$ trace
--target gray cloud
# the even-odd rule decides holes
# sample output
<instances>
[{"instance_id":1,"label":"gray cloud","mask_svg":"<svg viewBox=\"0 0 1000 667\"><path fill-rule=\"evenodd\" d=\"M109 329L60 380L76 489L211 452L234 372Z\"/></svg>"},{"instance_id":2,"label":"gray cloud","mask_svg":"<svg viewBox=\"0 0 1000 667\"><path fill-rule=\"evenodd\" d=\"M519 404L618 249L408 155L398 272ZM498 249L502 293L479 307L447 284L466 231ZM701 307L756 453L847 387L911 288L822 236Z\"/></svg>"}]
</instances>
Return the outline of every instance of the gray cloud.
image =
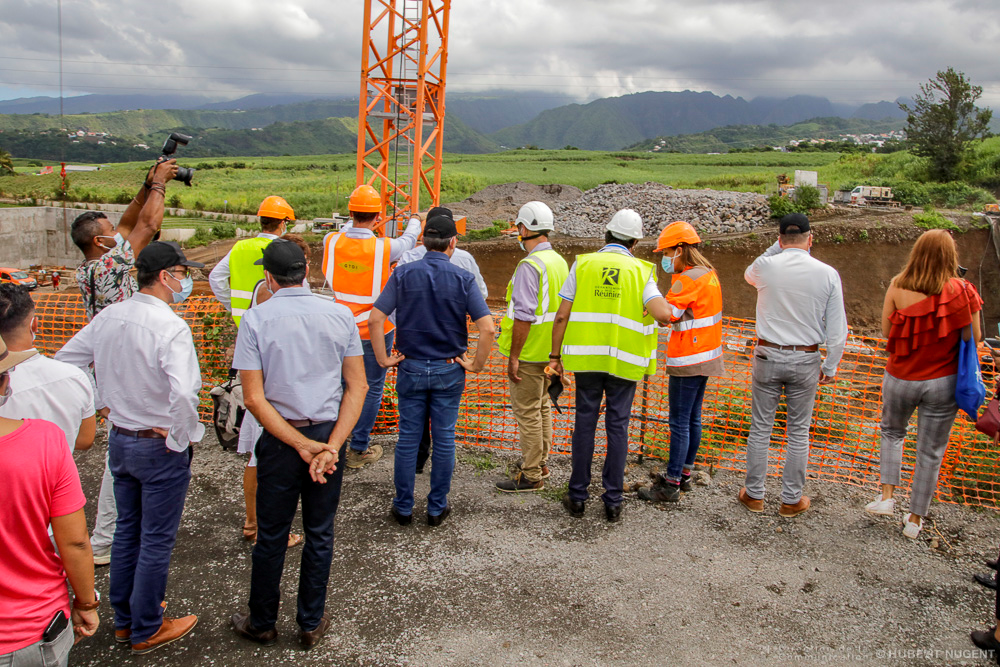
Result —
<instances>
[{"instance_id":1,"label":"gray cloud","mask_svg":"<svg viewBox=\"0 0 1000 667\"><path fill-rule=\"evenodd\" d=\"M1000 51L1000 15L993 0L844 0L834 3L720 0L632 0L620 3L590 0L453 0L449 62L449 90L460 91L513 88L536 94L566 91L582 100L637 91L695 89L742 96L812 94L846 102L864 102L915 94L919 84L950 64L985 88L983 103L1000 105L1000 80L994 72ZM160 5L112 0L76 0L63 4L64 81L67 92L117 93L159 90L237 96L253 92L339 94L357 93L362 31L361 0L178 0ZM0 33L0 96L15 97L30 91L58 92L56 13L51 1L5 0Z\"/></svg>"}]
</instances>

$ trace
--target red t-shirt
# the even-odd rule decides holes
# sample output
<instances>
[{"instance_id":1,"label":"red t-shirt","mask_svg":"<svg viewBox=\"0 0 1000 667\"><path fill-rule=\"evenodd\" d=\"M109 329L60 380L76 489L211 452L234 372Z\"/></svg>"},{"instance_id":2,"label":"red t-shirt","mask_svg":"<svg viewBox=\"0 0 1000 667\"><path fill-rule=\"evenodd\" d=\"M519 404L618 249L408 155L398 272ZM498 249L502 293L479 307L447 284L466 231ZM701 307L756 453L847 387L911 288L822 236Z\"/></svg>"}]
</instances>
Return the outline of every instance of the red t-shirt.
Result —
<instances>
[{"instance_id":1,"label":"red t-shirt","mask_svg":"<svg viewBox=\"0 0 1000 667\"><path fill-rule=\"evenodd\" d=\"M928 380L957 374L959 340L972 320L972 314L981 310L982 300L973 286L959 278L952 278L939 295L932 295L906 308L894 311L890 316L891 327L887 347L889 355L886 371L895 378L910 381Z\"/></svg>"},{"instance_id":2,"label":"red t-shirt","mask_svg":"<svg viewBox=\"0 0 1000 667\"><path fill-rule=\"evenodd\" d=\"M77 469L62 431L49 421L27 419L13 432L0 438L0 573L0 656L42 640L43 632L60 609L69 617L70 613L65 571L48 535L48 528L51 518L71 514L83 508L86 502Z\"/></svg>"}]
</instances>

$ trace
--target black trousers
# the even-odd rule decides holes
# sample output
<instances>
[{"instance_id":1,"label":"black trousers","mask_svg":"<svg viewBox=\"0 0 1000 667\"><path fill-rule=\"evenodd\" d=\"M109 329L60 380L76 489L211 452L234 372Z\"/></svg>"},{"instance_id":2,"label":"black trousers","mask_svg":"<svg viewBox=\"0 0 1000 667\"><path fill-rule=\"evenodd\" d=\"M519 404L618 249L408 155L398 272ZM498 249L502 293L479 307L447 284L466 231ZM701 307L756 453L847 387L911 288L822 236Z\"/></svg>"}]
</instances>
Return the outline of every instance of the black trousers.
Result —
<instances>
[{"instance_id":1,"label":"black trousers","mask_svg":"<svg viewBox=\"0 0 1000 667\"><path fill-rule=\"evenodd\" d=\"M249 605L251 625L258 630L269 630L275 627L280 598L280 586L290 529L301 497L303 527L305 538L301 559L296 620L302 630L311 631L317 628L323 616L332 556L335 516L339 502L346 449L341 447L336 471L328 476L326 485L313 482L309 474L309 467L296 450L265 431L256 445L257 466L257 541L253 551ZM306 437L322 442L327 441L336 423L327 422L297 429Z\"/></svg>"}]
</instances>

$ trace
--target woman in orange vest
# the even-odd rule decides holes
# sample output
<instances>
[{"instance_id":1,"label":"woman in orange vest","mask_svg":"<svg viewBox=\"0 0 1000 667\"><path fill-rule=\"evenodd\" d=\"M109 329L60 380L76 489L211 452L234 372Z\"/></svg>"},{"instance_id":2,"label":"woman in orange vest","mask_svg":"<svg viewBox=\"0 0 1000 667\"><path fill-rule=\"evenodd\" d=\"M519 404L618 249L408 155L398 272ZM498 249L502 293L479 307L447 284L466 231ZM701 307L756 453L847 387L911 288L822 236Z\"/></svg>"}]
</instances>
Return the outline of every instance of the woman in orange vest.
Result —
<instances>
[{"instance_id":1,"label":"woman in orange vest","mask_svg":"<svg viewBox=\"0 0 1000 667\"><path fill-rule=\"evenodd\" d=\"M659 237L655 252L662 252L661 268L672 277L672 285L665 297L671 309L671 332L667 347L666 369L669 376L669 405L670 455L666 474L661 474L651 487L640 489L638 497L653 502L677 502L682 491L691 491L691 472L701 440L701 415L703 398L708 378L722 376L724 372L722 337L722 294L717 272L697 248L701 238L688 222L676 221L664 228Z\"/></svg>"}]
</instances>

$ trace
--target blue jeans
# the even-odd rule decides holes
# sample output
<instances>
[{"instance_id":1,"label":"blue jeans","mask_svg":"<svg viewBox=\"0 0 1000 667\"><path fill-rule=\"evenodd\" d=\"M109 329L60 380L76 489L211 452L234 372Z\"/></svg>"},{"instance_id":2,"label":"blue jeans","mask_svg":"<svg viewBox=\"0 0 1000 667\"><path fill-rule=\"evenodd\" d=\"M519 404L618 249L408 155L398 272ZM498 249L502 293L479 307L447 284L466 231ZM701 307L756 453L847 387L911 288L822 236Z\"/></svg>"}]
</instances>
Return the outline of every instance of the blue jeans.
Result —
<instances>
[{"instance_id":1,"label":"blue jeans","mask_svg":"<svg viewBox=\"0 0 1000 667\"><path fill-rule=\"evenodd\" d=\"M602 474L602 480L605 491L601 498L606 505L615 506L621 505L628 443L628 432L632 403L638 382L623 379L604 372L575 372L576 390L575 394L576 406L575 424L572 439L572 469L568 489L568 497L575 501L585 501L588 497L596 431L602 398L606 397L605 421L607 440L607 449Z\"/></svg>"},{"instance_id":2,"label":"blue jeans","mask_svg":"<svg viewBox=\"0 0 1000 667\"><path fill-rule=\"evenodd\" d=\"M686 377L670 376L668 389L670 440L670 454L665 479L679 484L683 470L690 470L694 463L697 452L700 446L702 430L702 404L708 376L694 376Z\"/></svg>"},{"instance_id":3,"label":"blue jeans","mask_svg":"<svg viewBox=\"0 0 1000 667\"><path fill-rule=\"evenodd\" d=\"M112 429L109 435L109 461L114 480L115 503L118 513L111 555L110 584L110 602L115 614L115 630L131 629L132 644L147 641L161 627L163 611L160 604L164 600L170 561L191 475L190 466L192 451L176 452L168 449L164 439L131 437Z\"/></svg>"},{"instance_id":4,"label":"blue jeans","mask_svg":"<svg viewBox=\"0 0 1000 667\"><path fill-rule=\"evenodd\" d=\"M406 516L413 512L416 458L424 427L429 417L433 444L431 459L430 492L427 498L427 515L438 516L445 510L455 462L455 425L457 421L460 400L465 387L465 370L461 365L443 360L419 360L405 359L399 364L396 385L399 401L399 438L395 448L394 477L396 492L393 504L397 511Z\"/></svg>"},{"instance_id":5,"label":"blue jeans","mask_svg":"<svg viewBox=\"0 0 1000 667\"><path fill-rule=\"evenodd\" d=\"M376 421L381 405L386 373L386 369L380 366L375 357L371 340L362 339L363 360L368 388L362 410L351 436L350 447L359 453L367 451L370 441L370 435ZM385 334L385 347L387 355L391 352L395 330Z\"/></svg>"},{"instance_id":6,"label":"blue jeans","mask_svg":"<svg viewBox=\"0 0 1000 667\"><path fill-rule=\"evenodd\" d=\"M251 625L258 630L269 630L275 627L280 599L280 582L284 566L289 532L301 497L302 519L305 541L301 557L296 620L302 630L311 631L318 627L323 616L332 559L335 515L339 504L343 473L343 459L347 448L340 449L340 461L324 485L311 480L308 466L296 450L264 431L254 448L258 460L257 513L257 541L253 550L249 603ZM327 422L299 428L300 433L313 440L327 442L336 423Z\"/></svg>"}]
</instances>

